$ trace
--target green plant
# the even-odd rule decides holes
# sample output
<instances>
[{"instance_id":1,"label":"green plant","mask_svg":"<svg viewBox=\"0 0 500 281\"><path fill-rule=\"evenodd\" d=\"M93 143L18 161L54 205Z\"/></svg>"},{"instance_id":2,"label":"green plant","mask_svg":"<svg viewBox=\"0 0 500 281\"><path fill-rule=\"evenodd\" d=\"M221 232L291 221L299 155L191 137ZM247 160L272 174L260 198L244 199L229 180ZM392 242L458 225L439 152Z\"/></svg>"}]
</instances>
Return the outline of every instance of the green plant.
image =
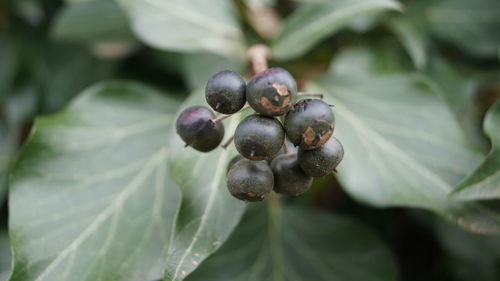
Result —
<instances>
[{"instance_id":1,"label":"green plant","mask_svg":"<svg viewBox=\"0 0 500 281\"><path fill-rule=\"evenodd\" d=\"M500 279L500 173L500 116L499 93L500 1L494 0L136 0L9 0L0 2L0 200L0 281L152 280L259 280L383 280L496 281ZM263 201L250 204L237 200L227 190L228 164L239 151L227 142L251 110L239 110L229 118L214 114L207 105L203 123L209 131L224 126L225 139L210 138L212 151L200 154L176 134L175 121L186 108L206 104L205 87L213 74L229 68L249 82L256 73L278 67L288 71L297 85L297 97L277 99L285 112L307 93L323 94L322 102L335 106L335 137L341 141L346 154L335 173L313 180L311 187L299 196L282 196L271 191ZM294 150L289 144L262 162L269 182L269 167L284 164L296 167L294 156L315 151ZM252 96L256 109L260 103L260 86ZM283 176L275 167L277 188ZM294 89L290 78L279 83ZM266 96L277 92L267 87ZM199 144L208 150L209 141Z\"/></svg>"}]
</instances>

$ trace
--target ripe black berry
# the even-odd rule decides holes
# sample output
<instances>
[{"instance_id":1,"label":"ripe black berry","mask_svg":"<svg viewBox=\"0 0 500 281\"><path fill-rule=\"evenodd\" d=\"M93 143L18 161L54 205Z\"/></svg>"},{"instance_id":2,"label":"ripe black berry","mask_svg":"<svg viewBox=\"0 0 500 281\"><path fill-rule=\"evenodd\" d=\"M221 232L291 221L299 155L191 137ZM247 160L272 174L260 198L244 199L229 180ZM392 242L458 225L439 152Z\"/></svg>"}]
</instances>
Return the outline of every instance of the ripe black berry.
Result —
<instances>
[{"instance_id":1,"label":"ripe black berry","mask_svg":"<svg viewBox=\"0 0 500 281\"><path fill-rule=\"evenodd\" d=\"M280 122L274 118L260 115L250 115L240 122L240 123L236 129L234 139L235 145L239 153L246 158L253 160L263 160L277 153L283 145L285 134L284 130Z\"/></svg>"},{"instance_id":2,"label":"ripe black berry","mask_svg":"<svg viewBox=\"0 0 500 281\"><path fill-rule=\"evenodd\" d=\"M274 179L272 171L266 161L253 161L246 159L242 159L232 166L227 175L227 186L230 193L235 197L241 200L250 201L262 201L269 192L273 189Z\"/></svg>"},{"instance_id":3,"label":"ripe black berry","mask_svg":"<svg viewBox=\"0 0 500 281\"><path fill-rule=\"evenodd\" d=\"M240 160L245 159L244 157L238 154L239 155L234 156L230 161L227 166L226 173L227 174L231 168L235 164Z\"/></svg>"},{"instance_id":4,"label":"ripe black berry","mask_svg":"<svg viewBox=\"0 0 500 281\"><path fill-rule=\"evenodd\" d=\"M200 106L194 106L186 109L181 113L177 120L176 125L177 134L183 139L187 146L190 146L195 149L202 152L207 152L212 150L220 144L224 136L224 128L221 122L215 124L210 121L215 118L214 113L206 107Z\"/></svg>"},{"instance_id":5,"label":"ripe black berry","mask_svg":"<svg viewBox=\"0 0 500 281\"><path fill-rule=\"evenodd\" d=\"M301 168L298 162L297 158L297 154L287 154L285 155L281 155L277 157L272 161L271 166L274 176L274 191L281 194L289 195L293 195L295 196L303 193L309 189L311 185L312 181L312 177L306 174Z\"/></svg>"},{"instance_id":6,"label":"ripe black berry","mask_svg":"<svg viewBox=\"0 0 500 281\"><path fill-rule=\"evenodd\" d=\"M298 160L301 167L304 172L309 175L313 177L323 177L333 172L342 159L344 154L343 146L335 137L331 137L322 147L313 150L309 150L299 149L298 156Z\"/></svg>"},{"instance_id":7,"label":"ripe black berry","mask_svg":"<svg viewBox=\"0 0 500 281\"><path fill-rule=\"evenodd\" d=\"M296 82L289 72L281 68L271 68L254 76L247 86L246 91L246 98L251 107L257 112L263 115L270 116L276 116L285 114L292 107L297 95L297 87Z\"/></svg>"},{"instance_id":8,"label":"ripe black berry","mask_svg":"<svg viewBox=\"0 0 500 281\"><path fill-rule=\"evenodd\" d=\"M269 164L277 157L281 155L286 154L284 148L286 144L287 152L287 153L292 154L296 154L298 150L297 147L296 147L288 141L285 141L284 144L276 154L272 155L266 159Z\"/></svg>"},{"instance_id":9,"label":"ripe black berry","mask_svg":"<svg viewBox=\"0 0 500 281\"><path fill-rule=\"evenodd\" d=\"M217 73L210 78L205 89L205 95L207 103L216 111L225 114L232 114L240 110L245 105L246 101L245 91L246 87L245 82L241 76L233 71L226 70Z\"/></svg>"},{"instance_id":10,"label":"ripe black berry","mask_svg":"<svg viewBox=\"0 0 500 281\"><path fill-rule=\"evenodd\" d=\"M335 119L330 106L321 100L317 99L305 99L296 103L286 116L284 125L288 139L294 144L300 146L300 148L308 150L320 147L328 141L333 134L335 123Z\"/></svg>"}]
</instances>

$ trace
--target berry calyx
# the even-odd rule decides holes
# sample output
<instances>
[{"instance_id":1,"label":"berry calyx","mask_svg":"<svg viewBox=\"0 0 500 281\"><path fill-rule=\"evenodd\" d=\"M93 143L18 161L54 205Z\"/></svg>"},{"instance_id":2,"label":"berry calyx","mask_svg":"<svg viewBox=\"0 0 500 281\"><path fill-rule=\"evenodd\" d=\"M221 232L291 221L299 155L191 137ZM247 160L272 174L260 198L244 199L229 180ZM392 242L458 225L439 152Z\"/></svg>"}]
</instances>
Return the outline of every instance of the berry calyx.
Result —
<instances>
[{"instance_id":1,"label":"berry calyx","mask_svg":"<svg viewBox=\"0 0 500 281\"><path fill-rule=\"evenodd\" d=\"M318 148L327 142L333 134L335 123L334 115L329 105L318 99L305 99L296 103L293 107L287 114L285 118L284 125L288 139L295 145L298 145L302 149L308 150Z\"/></svg>"},{"instance_id":2,"label":"berry calyx","mask_svg":"<svg viewBox=\"0 0 500 281\"><path fill-rule=\"evenodd\" d=\"M216 73L208 81L205 90L205 95L207 103L216 111L225 114L233 114L240 110L246 104L246 97L245 93L246 89L246 83L240 75L232 71L227 70Z\"/></svg>"},{"instance_id":3,"label":"berry calyx","mask_svg":"<svg viewBox=\"0 0 500 281\"><path fill-rule=\"evenodd\" d=\"M274 178L274 191L281 194L297 196L305 192L310 188L312 181L312 177L306 174L301 168L298 162L297 158L297 154L286 154L278 156L273 160L271 164L271 168L273 172Z\"/></svg>"},{"instance_id":4,"label":"berry calyx","mask_svg":"<svg viewBox=\"0 0 500 281\"><path fill-rule=\"evenodd\" d=\"M274 182L274 177L271 169L266 161L253 161L246 159L242 159L232 166L227 175L227 186L231 195L241 200L253 202L258 201L262 201L273 188Z\"/></svg>"},{"instance_id":5,"label":"berry calyx","mask_svg":"<svg viewBox=\"0 0 500 281\"><path fill-rule=\"evenodd\" d=\"M274 155L279 151L283 144L285 136L284 130L280 122L274 118L260 115L250 115L240 122L240 123L236 129L234 137L235 146L238 151L243 157L253 160L263 160Z\"/></svg>"},{"instance_id":6,"label":"berry calyx","mask_svg":"<svg viewBox=\"0 0 500 281\"><path fill-rule=\"evenodd\" d=\"M216 148L221 142L224 136L224 127L222 123L214 124L211 120L215 118L214 114L209 108L202 106L194 106L186 109L180 114L176 122L176 129L177 133L187 145L201 152L207 152Z\"/></svg>"},{"instance_id":7,"label":"berry calyx","mask_svg":"<svg viewBox=\"0 0 500 281\"><path fill-rule=\"evenodd\" d=\"M277 116L285 114L291 107L295 101L297 94L297 87L296 82L289 72L281 68L275 67L276 68L271 68L254 76L248 84L246 90L246 98L251 107L257 112L263 115L270 116Z\"/></svg>"},{"instance_id":8,"label":"berry calyx","mask_svg":"<svg viewBox=\"0 0 500 281\"><path fill-rule=\"evenodd\" d=\"M301 167L304 172L309 175L313 177L323 177L333 172L341 161L344 155L343 147L339 140L335 137L331 137L322 147L313 150L309 150L299 149L298 156L298 160Z\"/></svg>"}]
</instances>

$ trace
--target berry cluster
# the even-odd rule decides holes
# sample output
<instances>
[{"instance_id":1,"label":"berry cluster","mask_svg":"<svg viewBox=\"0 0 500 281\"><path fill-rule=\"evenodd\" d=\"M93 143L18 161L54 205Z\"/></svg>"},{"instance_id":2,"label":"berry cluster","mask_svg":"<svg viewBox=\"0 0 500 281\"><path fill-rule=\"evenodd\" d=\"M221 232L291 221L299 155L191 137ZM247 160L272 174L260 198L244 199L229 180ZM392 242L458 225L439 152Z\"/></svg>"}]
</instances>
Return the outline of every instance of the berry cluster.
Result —
<instances>
[{"instance_id":1,"label":"berry cluster","mask_svg":"<svg viewBox=\"0 0 500 281\"><path fill-rule=\"evenodd\" d=\"M231 71L222 71L211 77L207 83L205 92L207 103L217 112L230 115L242 110L247 102L255 112L240 122L234 134L234 143L240 155L233 158L227 166L227 185L230 193L236 198L247 201L261 201L273 190L279 194L298 195L308 190L314 177L323 177L333 172L343 157L343 146L333 135L335 124L334 115L329 105L319 99L305 99L295 102L298 94L296 82L289 72L281 68L271 68L254 76L247 85L239 74ZM224 136L224 127L220 121L229 116L216 118L215 114L208 107L194 106L184 110L177 119L176 127L177 132L187 145L201 152L208 152L219 146ZM275 117L282 116L282 122Z\"/></svg>"}]
</instances>

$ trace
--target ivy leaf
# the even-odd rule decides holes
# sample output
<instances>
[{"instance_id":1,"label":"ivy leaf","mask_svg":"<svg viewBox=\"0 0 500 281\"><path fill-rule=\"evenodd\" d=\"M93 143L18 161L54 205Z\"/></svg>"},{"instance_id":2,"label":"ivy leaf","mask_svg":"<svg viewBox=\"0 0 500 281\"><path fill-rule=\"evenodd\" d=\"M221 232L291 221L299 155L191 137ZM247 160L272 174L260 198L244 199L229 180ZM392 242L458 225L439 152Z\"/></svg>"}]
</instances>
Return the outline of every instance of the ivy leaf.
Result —
<instances>
[{"instance_id":1,"label":"ivy leaf","mask_svg":"<svg viewBox=\"0 0 500 281\"><path fill-rule=\"evenodd\" d=\"M149 88L129 82L109 82L96 85L87 90L65 110L55 115L36 119L34 133L24 148L12 175L9 198L9 229L14 255L14 267L10 280L51 280L148 280L161 278L180 201L180 192L174 183L170 181L167 172L168 138L177 102L160 94Z\"/></svg>"},{"instance_id":2,"label":"ivy leaf","mask_svg":"<svg viewBox=\"0 0 500 281\"><path fill-rule=\"evenodd\" d=\"M485 159L475 171L466 179L451 193L451 197L456 199L467 200L500 199L500 103L496 103L489 111L485 118L484 125L484 129L491 139L492 145L491 150Z\"/></svg>"},{"instance_id":3,"label":"ivy leaf","mask_svg":"<svg viewBox=\"0 0 500 281\"><path fill-rule=\"evenodd\" d=\"M8 279L11 269L11 254L9 240L7 231L2 231L0 234L0 281L4 281Z\"/></svg>"},{"instance_id":4,"label":"ivy leaf","mask_svg":"<svg viewBox=\"0 0 500 281\"><path fill-rule=\"evenodd\" d=\"M345 157L339 168L338 176L346 191L359 200L378 206L402 206L417 207L432 210L455 222L471 230L479 232L500 232L500 211L497 206L476 203L470 204L447 199L448 194L470 171L481 159L480 153L476 152L467 141L454 117L429 84L428 80L418 75L387 75L373 76L352 74L348 75L327 76L318 80L309 87L312 92L325 92L327 102L335 105L337 124L335 134L344 145Z\"/></svg>"},{"instance_id":5,"label":"ivy leaf","mask_svg":"<svg viewBox=\"0 0 500 281\"><path fill-rule=\"evenodd\" d=\"M478 0L474 1L464 0L445 0L441 1L433 1L431 5L426 12L426 17L433 33L439 37L455 44L464 50L479 57L488 57L493 58L497 57L500 49L500 22L499 18L500 8L500 2L496 0Z\"/></svg>"},{"instance_id":6,"label":"ivy leaf","mask_svg":"<svg viewBox=\"0 0 500 281\"><path fill-rule=\"evenodd\" d=\"M181 189L183 195L181 208L171 249L169 253L166 265L165 280L173 281L182 280L195 269L205 259L212 253L219 248L236 226L240 219L244 210L244 203L231 196L227 190L225 176L227 164L236 153L234 146L227 150L218 148L208 153L201 153L188 147L184 147L184 142L176 135L171 141L170 169L171 177ZM226 139L233 134L242 117L242 112L226 120L225 129ZM183 106L181 110L189 106L205 104L205 98L203 92L194 92Z\"/></svg>"},{"instance_id":7,"label":"ivy leaf","mask_svg":"<svg viewBox=\"0 0 500 281\"><path fill-rule=\"evenodd\" d=\"M203 0L173 0L169 1L157 0L118 0L129 16L133 30L138 37L147 44L160 49L184 52L207 51L227 56L244 58L243 36L238 26L234 10L230 1L222 0L207 1Z\"/></svg>"},{"instance_id":8,"label":"ivy leaf","mask_svg":"<svg viewBox=\"0 0 500 281\"><path fill-rule=\"evenodd\" d=\"M88 1L66 0L67 3L55 19L54 25L52 27L52 35L59 40L72 41L90 43L133 43L135 40L125 15L117 4L112 0L86 0Z\"/></svg>"},{"instance_id":9,"label":"ivy leaf","mask_svg":"<svg viewBox=\"0 0 500 281\"><path fill-rule=\"evenodd\" d=\"M316 280L320 281L381 280L387 281L396 279L396 268L394 260L388 250L374 233L366 227L348 218L294 207L288 207L270 206L269 213L262 204L258 204L248 212L238 227L221 249L206 261L186 281L216 280L223 281L254 280L264 281L271 280L286 280L303 281Z\"/></svg>"},{"instance_id":10,"label":"ivy leaf","mask_svg":"<svg viewBox=\"0 0 500 281\"><path fill-rule=\"evenodd\" d=\"M401 6L398 2L391 0L341 0L337 1L330 1L326 3L312 4L305 4L293 13L286 21L284 28L282 32L275 41L272 46L273 58L281 60L294 58L303 54L310 49L316 44L340 29L348 25L352 22L362 17L372 16L385 11L396 10L400 10Z\"/></svg>"},{"instance_id":11,"label":"ivy leaf","mask_svg":"<svg viewBox=\"0 0 500 281\"><path fill-rule=\"evenodd\" d=\"M423 29L418 26L417 24L407 17L399 16L401 17L395 17L388 21L388 26L397 36L408 53L412 60L414 65L417 70L421 70L425 69L428 61L427 55L426 44L426 40Z\"/></svg>"}]
</instances>

